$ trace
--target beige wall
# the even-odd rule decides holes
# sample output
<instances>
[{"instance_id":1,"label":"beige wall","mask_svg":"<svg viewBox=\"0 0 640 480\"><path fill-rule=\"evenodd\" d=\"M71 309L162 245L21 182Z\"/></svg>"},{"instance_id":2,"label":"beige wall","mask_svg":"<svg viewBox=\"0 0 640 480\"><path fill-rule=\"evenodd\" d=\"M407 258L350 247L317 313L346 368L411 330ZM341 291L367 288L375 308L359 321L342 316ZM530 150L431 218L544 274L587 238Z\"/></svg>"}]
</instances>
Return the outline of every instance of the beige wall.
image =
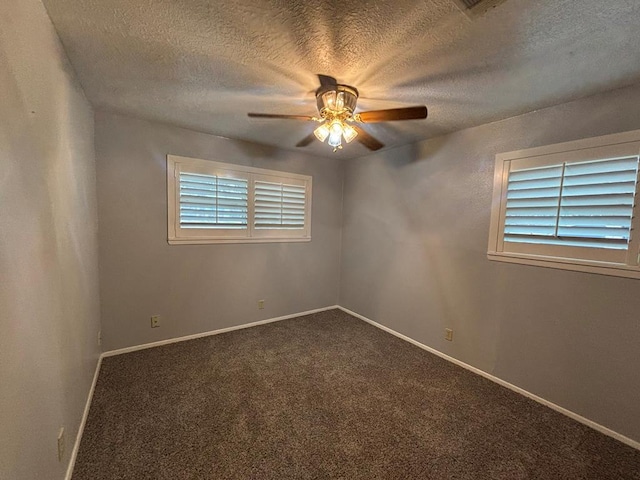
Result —
<instances>
[{"instance_id":1,"label":"beige wall","mask_svg":"<svg viewBox=\"0 0 640 480\"><path fill-rule=\"evenodd\" d=\"M301 152L287 152L123 116L99 112L96 116L96 144L100 230L100 278L104 349L109 350L233 326L333 305L338 300L343 166L338 160L308 156ZM301 243L182 245L167 245L166 154L199 158L309 175L313 176L312 241ZM161 315L161 328L150 329L150 315ZM265 299L265 310L257 310L258 299Z\"/></svg>"},{"instance_id":2,"label":"beige wall","mask_svg":"<svg viewBox=\"0 0 640 480\"><path fill-rule=\"evenodd\" d=\"M93 113L76 81L44 8L39 0L0 1L0 405L0 478L9 480L64 479L97 361L99 320L95 175L93 139ZM63 425L66 432L66 453L61 463L57 458L57 433Z\"/></svg>"},{"instance_id":3,"label":"beige wall","mask_svg":"<svg viewBox=\"0 0 640 480\"><path fill-rule=\"evenodd\" d=\"M491 206L494 158L497 153L640 128L640 86L620 90L460 132L440 138L346 162L342 262L341 305L434 348L514 384L640 442L640 280L627 279L489 261L486 257ZM444 328L454 329L454 342L444 341Z\"/></svg>"}]
</instances>

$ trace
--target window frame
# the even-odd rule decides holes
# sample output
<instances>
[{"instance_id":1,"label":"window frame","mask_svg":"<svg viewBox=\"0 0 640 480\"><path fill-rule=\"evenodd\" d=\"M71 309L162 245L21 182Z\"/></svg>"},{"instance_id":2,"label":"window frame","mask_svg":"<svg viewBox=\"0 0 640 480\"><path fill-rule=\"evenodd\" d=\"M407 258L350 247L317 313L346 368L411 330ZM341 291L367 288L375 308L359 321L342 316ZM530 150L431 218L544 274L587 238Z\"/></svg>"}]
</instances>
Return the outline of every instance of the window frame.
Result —
<instances>
[{"instance_id":1,"label":"window frame","mask_svg":"<svg viewBox=\"0 0 640 480\"><path fill-rule=\"evenodd\" d=\"M626 250L617 251L593 248L570 246L556 246L522 243L505 252L504 232L507 185L512 162L517 162L518 169L556 165L566 162L577 162L625 156L640 156L640 130L633 131L497 154L495 158L495 165L490 227L487 256L489 260L624 277L640 279L640 183L637 179L629 243Z\"/></svg>"},{"instance_id":2,"label":"window frame","mask_svg":"<svg viewBox=\"0 0 640 480\"><path fill-rule=\"evenodd\" d=\"M311 176L220 162L173 155L167 155L167 195L168 241L169 245L192 244L266 243L281 242L311 242L312 177ZM179 175L181 171L187 173L196 173L243 179L248 181L247 209L247 229L231 229L181 228L180 223ZM305 186L304 228L300 229L256 229L254 214L254 181L266 179L270 181Z\"/></svg>"}]
</instances>

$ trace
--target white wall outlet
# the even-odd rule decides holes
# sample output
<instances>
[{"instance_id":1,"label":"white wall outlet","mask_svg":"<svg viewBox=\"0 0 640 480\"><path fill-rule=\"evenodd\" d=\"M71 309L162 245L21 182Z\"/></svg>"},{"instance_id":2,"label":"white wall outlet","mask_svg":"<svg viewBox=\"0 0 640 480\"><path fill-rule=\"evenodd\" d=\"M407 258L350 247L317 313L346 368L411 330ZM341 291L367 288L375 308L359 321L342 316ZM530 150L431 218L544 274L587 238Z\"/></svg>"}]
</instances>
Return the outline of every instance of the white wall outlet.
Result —
<instances>
[{"instance_id":1,"label":"white wall outlet","mask_svg":"<svg viewBox=\"0 0 640 480\"><path fill-rule=\"evenodd\" d=\"M101 330L98 331L98 335L97 342L98 346L101 346Z\"/></svg>"},{"instance_id":2,"label":"white wall outlet","mask_svg":"<svg viewBox=\"0 0 640 480\"><path fill-rule=\"evenodd\" d=\"M155 315L151 316L151 328L155 328L160 327L160 315Z\"/></svg>"},{"instance_id":3,"label":"white wall outlet","mask_svg":"<svg viewBox=\"0 0 640 480\"><path fill-rule=\"evenodd\" d=\"M264 305L265 301L263 298L262 300L258 300L258 309L264 309Z\"/></svg>"},{"instance_id":4,"label":"white wall outlet","mask_svg":"<svg viewBox=\"0 0 640 480\"><path fill-rule=\"evenodd\" d=\"M448 341L453 341L453 330L448 328L445 328L445 339Z\"/></svg>"},{"instance_id":5,"label":"white wall outlet","mask_svg":"<svg viewBox=\"0 0 640 480\"><path fill-rule=\"evenodd\" d=\"M63 460L65 450L65 446L64 427L60 428L59 433L57 439L57 444L58 460L61 461Z\"/></svg>"}]
</instances>

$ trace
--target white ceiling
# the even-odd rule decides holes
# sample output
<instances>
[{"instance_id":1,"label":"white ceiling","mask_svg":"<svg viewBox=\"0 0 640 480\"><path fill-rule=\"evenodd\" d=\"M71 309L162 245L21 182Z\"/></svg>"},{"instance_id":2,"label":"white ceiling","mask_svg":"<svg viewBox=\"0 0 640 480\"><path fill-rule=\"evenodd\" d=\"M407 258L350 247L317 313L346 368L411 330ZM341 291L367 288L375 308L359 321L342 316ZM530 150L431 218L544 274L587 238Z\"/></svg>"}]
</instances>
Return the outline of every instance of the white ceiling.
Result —
<instances>
[{"instance_id":1,"label":"white ceiling","mask_svg":"<svg viewBox=\"0 0 640 480\"><path fill-rule=\"evenodd\" d=\"M341 1L241 0L43 0L88 97L94 106L223 136L293 149L298 141L312 131L315 124L288 120L249 119L248 111L310 115L316 113L313 91L318 87L317 73L329 75L360 90L359 110L426 104L429 108L428 120L365 125L366 129L390 147L519 114L640 81L640 2L636 0L510 0L481 17L471 21L449 0ZM355 157L369 152L354 142L335 155L327 145L315 142L304 150L321 155Z\"/></svg>"}]
</instances>

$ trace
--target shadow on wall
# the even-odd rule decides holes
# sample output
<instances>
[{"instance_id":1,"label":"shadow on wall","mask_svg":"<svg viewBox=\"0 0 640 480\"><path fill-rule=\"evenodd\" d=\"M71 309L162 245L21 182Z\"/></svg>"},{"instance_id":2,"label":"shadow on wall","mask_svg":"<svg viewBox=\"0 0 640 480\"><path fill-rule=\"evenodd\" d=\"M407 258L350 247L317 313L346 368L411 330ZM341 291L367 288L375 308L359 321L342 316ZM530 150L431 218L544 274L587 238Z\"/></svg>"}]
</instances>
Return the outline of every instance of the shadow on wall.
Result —
<instances>
[{"instance_id":1,"label":"shadow on wall","mask_svg":"<svg viewBox=\"0 0 640 480\"><path fill-rule=\"evenodd\" d=\"M399 169L422 162L426 162L436 157L441 150L446 147L447 143L451 140L449 135L443 135L426 141L421 141L391 149L381 153L385 161L391 169Z\"/></svg>"},{"instance_id":2,"label":"shadow on wall","mask_svg":"<svg viewBox=\"0 0 640 480\"><path fill-rule=\"evenodd\" d=\"M280 149L276 147L244 141L239 141L234 143L236 143L238 148L249 158L257 160L270 159L276 162L283 162L288 161L287 157L282 155ZM261 167L261 162L251 162L254 167Z\"/></svg>"}]
</instances>

